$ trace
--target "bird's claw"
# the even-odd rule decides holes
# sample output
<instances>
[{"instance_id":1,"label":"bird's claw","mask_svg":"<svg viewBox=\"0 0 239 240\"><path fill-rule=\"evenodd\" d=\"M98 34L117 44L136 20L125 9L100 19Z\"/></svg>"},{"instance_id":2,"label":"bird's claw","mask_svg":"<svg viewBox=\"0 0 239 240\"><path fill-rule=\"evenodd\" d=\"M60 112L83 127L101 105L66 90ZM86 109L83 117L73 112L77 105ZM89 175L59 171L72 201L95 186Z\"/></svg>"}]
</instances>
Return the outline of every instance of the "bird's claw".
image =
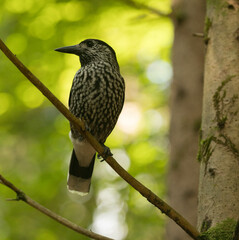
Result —
<instances>
[{"instance_id":1,"label":"bird's claw","mask_svg":"<svg viewBox=\"0 0 239 240\"><path fill-rule=\"evenodd\" d=\"M103 144L104 149L103 154L100 155L99 153L97 157L98 159L103 158L99 161L102 162L110 156L114 156L113 155L110 149L110 148L104 145Z\"/></svg>"}]
</instances>

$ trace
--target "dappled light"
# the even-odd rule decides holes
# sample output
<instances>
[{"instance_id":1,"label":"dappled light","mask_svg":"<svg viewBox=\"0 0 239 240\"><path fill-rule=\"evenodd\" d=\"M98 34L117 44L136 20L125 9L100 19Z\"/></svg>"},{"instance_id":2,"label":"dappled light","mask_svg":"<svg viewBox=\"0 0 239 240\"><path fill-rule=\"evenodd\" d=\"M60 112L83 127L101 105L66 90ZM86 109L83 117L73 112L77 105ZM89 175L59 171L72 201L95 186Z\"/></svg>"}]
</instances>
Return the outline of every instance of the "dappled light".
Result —
<instances>
[{"instance_id":1,"label":"dappled light","mask_svg":"<svg viewBox=\"0 0 239 240\"><path fill-rule=\"evenodd\" d=\"M15 54L20 54L25 51L25 50L27 46L27 40L26 36L22 35L24 34L18 33L13 33L15 34L11 34L6 40L6 43L12 50Z\"/></svg>"},{"instance_id":2,"label":"dappled light","mask_svg":"<svg viewBox=\"0 0 239 240\"><path fill-rule=\"evenodd\" d=\"M127 225L125 223L126 208L125 205L122 200L120 195L115 188L106 188L98 192L99 193L97 199L96 198L97 207L94 214L92 226L92 230L100 233L103 235L115 238L120 240L124 238L127 234L128 228L127 230Z\"/></svg>"},{"instance_id":3,"label":"dappled light","mask_svg":"<svg viewBox=\"0 0 239 240\"><path fill-rule=\"evenodd\" d=\"M151 82L159 84L161 88L165 88L169 87L169 84L172 77L172 68L168 62L157 60L148 65L146 74L148 78Z\"/></svg>"},{"instance_id":4,"label":"dappled light","mask_svg":"<svg viewBox=\"0 0 239 240\"><path fill-rule=\"evenodd\" d=\"M11 95L7 93L0 93L1 104L0 105L0 115L1 115L9 110L10 110L12 99Z\"/></svg>"},{"instance_id":5,"label":"dappled light","mask_svg":"<svg viewBox=\"0 0 239 240\"><path fill-rule=\"evenodd\" d=\"M11 0L13 1L5 1L5 5L4 3L6 10L10 11L8 12L18 13L22 13L28 11L32 8L33 8L34 4L34 2L37 2L33 0L24 0L20 2L21 1L15 0Z\"/></svg>"},{"instance_id":6,"label":"dappled light","mask_svg":"<svg viewBox=\"0 0 239 240\"><path fill-rule=\"evenodd\" d=\"M126 86L126 95L125 104L116 126L105 144L110 147L115 158L124 168L163 198L165 194L165 167L168 156L168 143L167 136L169 115L168 110L168 89L172 76L172 69L170 63L170 49L173 37L172 23L169 19L156 17L145 10L135 9L120 1L66 1L4 0L0 12L2 38L17 57L67 106L70 89L74 75L80 67L79 57L72 55L63 55L53 50L59 47L77 44L87 38L99 38L110 44L114 48ZM72 147L68 134L70 130L68 122L31 83L30 84L0 52L0 153L1 158L0 169L25 192L58 213L85 228L116 239L142 239L153 240L163 235L164 219L158 216L158 212L114 172L108 164L97 159L92 182L90 194L85 197L81 197L68 192L66 187L68 168ZM60 239L88 239L57 224L29 207L10 203L3 200L9 197L9 191L0 186L0 209L0 240L21 239L53 240ZM147 3L168 12L171 4L168 0L161 1L152 0ZM31 231L26 233L25 221ZM148 228L143 227L146 222L150 224Z\"/></svg>"},{"instance_id":7,"label":"dappled light","mask_svg":"<svg viewBox=\"0 0 239 240\"><path fill-rule=\"evenodd\" d=\"M26 107L33 108L39 107L43 102L44 98L42 95L34 86L30 85L26 82L22 82L17 86L16 90L15 90L19 98L19 100L23 102Z\"/></svg>"},{"instance_id":8,"label":"dappled light","mask_svg":"<svg viewBox=\"0 0 239 240\"><path fill-rule=\"evenodd\" d=\"M138 129L139 129L140 123L141 117L142 119L142 114L140 108L137 103L130 102L126 102L123 109L118 121L118 128L119 128L124 132L128 134L136 134Z\"/></svg>"}]
</instances>

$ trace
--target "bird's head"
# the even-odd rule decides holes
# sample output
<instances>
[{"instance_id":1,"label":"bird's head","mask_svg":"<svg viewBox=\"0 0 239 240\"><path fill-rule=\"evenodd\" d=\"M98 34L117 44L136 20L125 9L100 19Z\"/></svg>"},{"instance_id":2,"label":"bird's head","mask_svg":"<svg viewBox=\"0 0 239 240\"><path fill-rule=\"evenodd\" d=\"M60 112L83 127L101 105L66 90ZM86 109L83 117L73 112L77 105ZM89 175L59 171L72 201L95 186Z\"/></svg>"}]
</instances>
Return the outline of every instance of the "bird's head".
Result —
<instances>
[{"instance_id":1,"label":"bird's head","mask_svg":"<svg viewBox=\"0 0 239 240\"><path fill-rule=\"evenodd\" d=\"M88 64L101 61L110 63L118 68L119 68L115 52L113 48L103 41L95 39L87 39L76 45L63 47L55 49L55 51L72 54L79 56L82 67Z\"/></svg>"}]
</instances>

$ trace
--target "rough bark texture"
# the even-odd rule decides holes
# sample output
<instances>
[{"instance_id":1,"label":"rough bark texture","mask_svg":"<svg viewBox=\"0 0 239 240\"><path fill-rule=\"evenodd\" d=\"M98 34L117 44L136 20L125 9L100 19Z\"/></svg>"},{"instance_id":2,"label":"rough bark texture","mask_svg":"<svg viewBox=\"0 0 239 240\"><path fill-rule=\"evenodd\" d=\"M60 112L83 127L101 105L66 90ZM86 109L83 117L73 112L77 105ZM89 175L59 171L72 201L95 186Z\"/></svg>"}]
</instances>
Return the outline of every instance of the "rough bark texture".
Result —
<instances>
[{"instance_id":1,"label":"rough bark texture","mask_svg":"<svg viewBox=\"0 0 239 240\"><path fill-rule=\"evenodd\" d=\"M239 101L238 97L239 91L239 2L235 0L222 0L212 1L207 0L207 15L205 23L205 41L207 46L205 64L205 75L203 104L202 137L200 144L199 159L201 161L198 216L198 229L204 231L224 220L230 218L237 220L239 216L239 123L238 119L239 115Z\"/></svg>"},{"instance_id":2,"label":"rough bark texture","mask_svg":"<svg viewBox=\"0 0 239 240\"><path fill-rule=\"evenodd\" d=\"M204 46L203 39L193 37L193 33L199 32L203 32L205 12L205 2L196 0L174 0L173 3L175 34L172 56L174 75L172 86L171 103L171 115L170 138L171 148L168 179L168 195L170 204L178 211L183 214L186 219L196 226L197 212L197 199L199 172L199 165L196 159L198 146L198 136L201 120L202 97L203 79L204 53ZM187 240L191 239L187 234L174 223L170 221L167 226L167 240Z\"/></svg>"}]
</instances>

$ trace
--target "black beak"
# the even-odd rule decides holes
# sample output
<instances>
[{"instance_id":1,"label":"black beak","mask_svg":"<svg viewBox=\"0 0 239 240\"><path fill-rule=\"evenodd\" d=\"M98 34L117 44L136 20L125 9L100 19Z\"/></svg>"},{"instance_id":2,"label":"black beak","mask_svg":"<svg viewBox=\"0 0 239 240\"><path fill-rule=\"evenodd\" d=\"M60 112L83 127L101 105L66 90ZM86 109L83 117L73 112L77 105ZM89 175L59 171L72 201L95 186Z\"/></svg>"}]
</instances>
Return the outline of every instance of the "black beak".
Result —
<instances>
[{"instance_id":1,"label":"black beak","mask_svg":"<svg viewBox=\"0 0 239 240\"><path fill-rule=\"evenodd\" d=\"M66 53L78 55L80 54L80 46L78 45L74 45L72 46L68 46L55 49L55 51Z\"/></svg>"}]
</instances>

